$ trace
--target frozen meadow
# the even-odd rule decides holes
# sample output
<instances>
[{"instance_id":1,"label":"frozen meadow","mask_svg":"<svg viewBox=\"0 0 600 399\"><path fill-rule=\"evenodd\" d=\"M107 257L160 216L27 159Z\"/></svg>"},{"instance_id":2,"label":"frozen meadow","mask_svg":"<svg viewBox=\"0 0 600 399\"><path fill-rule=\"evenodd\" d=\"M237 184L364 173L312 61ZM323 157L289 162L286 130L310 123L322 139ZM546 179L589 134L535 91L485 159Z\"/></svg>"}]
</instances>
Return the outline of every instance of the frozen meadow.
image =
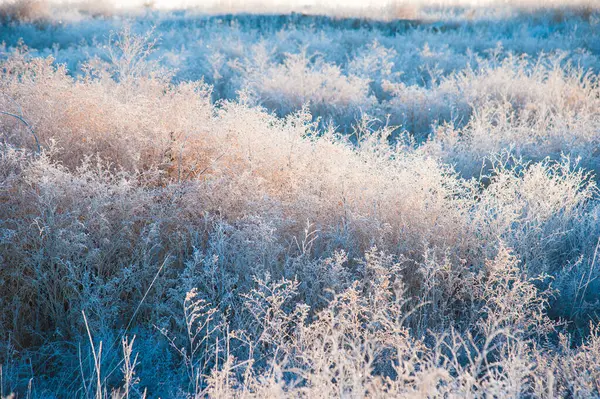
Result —
<instances>
[{"instance_id":1,"label":"frozen meadow","mask_svg":"<svg viewBox=\"0 0 600 399\"><path fill-rule=\"evenodd\" d=\"M354 3L217 1L200 3L130 2L120 6L107 2L0 0L0 398L35 398L389 398L600 398L600 81L600 2L588 0L542 0L469 2L460 0Z\"/></svg>"}]
</instances>

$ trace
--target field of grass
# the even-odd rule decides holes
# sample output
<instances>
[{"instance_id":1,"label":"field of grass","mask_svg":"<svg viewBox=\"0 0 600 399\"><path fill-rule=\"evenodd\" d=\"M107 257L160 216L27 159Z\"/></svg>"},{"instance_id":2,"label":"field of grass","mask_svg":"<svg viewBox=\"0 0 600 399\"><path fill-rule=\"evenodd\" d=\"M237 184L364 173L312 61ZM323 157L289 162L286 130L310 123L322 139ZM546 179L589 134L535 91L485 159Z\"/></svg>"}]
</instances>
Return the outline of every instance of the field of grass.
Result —
<instances>
[{"instance_id":1,"label":"field of grass","mask_svg":"<svg viewBox=\"0 0 600 399\"><path fill-rule=\"evenodd\" d=\"M270 12L268 7L170 10L142 7L120 10L90 2L59 6L38 0L0 0L0 398L321 398L600 398L600 26L600 2L487 1L485 6L425 1L349 10L330 7Z\"/></svg>"}]
</instances>

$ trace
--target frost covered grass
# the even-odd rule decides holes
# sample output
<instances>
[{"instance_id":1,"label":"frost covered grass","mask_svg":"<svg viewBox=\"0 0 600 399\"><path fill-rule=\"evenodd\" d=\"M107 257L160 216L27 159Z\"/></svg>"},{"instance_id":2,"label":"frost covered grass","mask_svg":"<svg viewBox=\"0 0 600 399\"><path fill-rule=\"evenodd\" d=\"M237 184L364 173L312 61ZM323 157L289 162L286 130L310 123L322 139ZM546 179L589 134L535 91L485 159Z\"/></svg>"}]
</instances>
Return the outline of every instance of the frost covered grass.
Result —
<instances>
[{"instance_id":1,"label":"frost covered grass","mask_svg":"<svg viewBox=\"0 0 600 399\"><path fill-rule=\"evenodd\" d=\"M0 229L0 397L195 397L600 397L600 268L600 202L597 173L600 169L600 8L593 4L539 6L434 7L423 4L390 18L289 15L207 15L192 11L156 11L149 6L130 15L81 3L78 7L56 9L42 1L4 2L0 8Z\"/></svg>"}]
</instances>

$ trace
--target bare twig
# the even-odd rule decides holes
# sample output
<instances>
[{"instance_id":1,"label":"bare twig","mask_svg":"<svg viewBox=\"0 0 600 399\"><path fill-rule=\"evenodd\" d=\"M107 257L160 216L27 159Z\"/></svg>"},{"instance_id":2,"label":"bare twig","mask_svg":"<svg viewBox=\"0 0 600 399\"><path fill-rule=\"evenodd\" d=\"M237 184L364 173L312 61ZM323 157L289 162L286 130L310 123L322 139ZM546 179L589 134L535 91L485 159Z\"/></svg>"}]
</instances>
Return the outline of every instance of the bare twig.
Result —
<instances>
[{"instance_id":1,"label":"bare twig","mask_svg":"<svg viewBox=\"0 0 600 399\"><path fill-rule=\"evenodd\" d=\"M41 148L38 137L29 123L22 117L18 115L9 112L3 111L0 110L0 114L1 114L13 117L19 120L20 121L29 129L35 140L38 154L41 152Z\"/></svg>"}]
</instances>

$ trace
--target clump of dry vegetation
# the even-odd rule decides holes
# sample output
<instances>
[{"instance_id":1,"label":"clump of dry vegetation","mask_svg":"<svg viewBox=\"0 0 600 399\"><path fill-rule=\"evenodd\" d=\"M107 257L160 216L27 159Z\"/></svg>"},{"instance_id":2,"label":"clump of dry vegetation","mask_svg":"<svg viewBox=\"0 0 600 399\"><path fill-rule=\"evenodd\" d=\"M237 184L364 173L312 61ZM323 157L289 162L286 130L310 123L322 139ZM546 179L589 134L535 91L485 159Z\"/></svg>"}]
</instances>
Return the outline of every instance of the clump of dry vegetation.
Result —
<instances>
[{"instance_id":1,"label":"clump of dry vegetation","mask_svg":"<svg viewBox=\"0 0 600 399\"><path fill-rule=\"evenodd\" d=\"M153 397L599 397L600 347L598 265L600 201L597 185L600 102L598 47L580 35L582 30L598 37L596 9L582 19L553 20L550 12L536 19L520 10L515 20L455 17L449 25L394 27L393 23L363 27L327 18L248 16L225 19L157 13L154 31L141 18L128 21L111 33L107 26L121 23L98 18L52 28L30 24L24 16L2 22L7 41L0 54L0 396L114 398ZM67 45L26 36L55 28ZM205 32L202 40L179 46L180 36L196 35ZM512 41L505 29L530 42ZM85 37L104 31L104 39ZM530 25L518 30L519 17ZM81 33L76 42L64 39Z\"/></svg>"}]
</instances>

